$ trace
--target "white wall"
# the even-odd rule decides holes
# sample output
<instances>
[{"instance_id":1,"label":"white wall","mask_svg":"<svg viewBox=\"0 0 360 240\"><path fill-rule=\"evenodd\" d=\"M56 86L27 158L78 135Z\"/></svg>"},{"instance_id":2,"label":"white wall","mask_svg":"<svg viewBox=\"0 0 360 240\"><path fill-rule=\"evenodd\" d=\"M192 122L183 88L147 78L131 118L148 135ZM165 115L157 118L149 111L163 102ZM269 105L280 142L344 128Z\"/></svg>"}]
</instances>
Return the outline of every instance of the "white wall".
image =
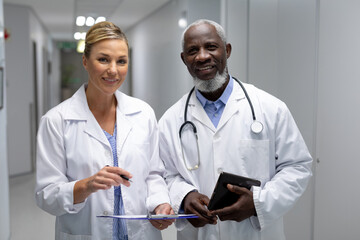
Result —
<instances>
[{"instance_id":1,"label":"white wall","mask_svg":"<svg viewBox=\"0 0 360 240\"><path fill-rule=\"evenodd\" d=\"M278 75L277 96L287 104L292 113L303 136L311 154L315 159L316 112L317 108L316 101L316 76L317 26L317 14L316 1L312 0L295 0L291 1L283 0L279 0L278 5L278 39L277 43L278 55ZM314 203L313 199L314 187L314 178L312 178L306 191L294 207L285 217L285 231L286 235L289 239L296 240L311 239L313 234L313 215Z\"/></svg>"},{"instance_id":2,"label":"white wall","mask_svg":"<svg viewBox=\"0 0 360 240\"><path fill-rule=\"evenodd\" d=\"M6 47L7 79L8 124L8 148L9 170L10 175L15 175L32 171L31 158L32 154L30 138L31 134L30 115L30 104L33 103L33 72L30 36L30 29L28 24L29 20L29 12L27 8L8 4L4 4L4 21L11 35L5 46Z\"/></svg>"},{"instance_id":3,"label":"white wall","mask_svg":"<svg viewBox=\"0 0 360 240\"><path fill-rule=\"evenodd\" d=\"M13 176L30 172L33 170L36 140L35 142L37 121L42 115L45 109L44 104L49 102L49 99L45 98L43 88L44 84L43 77L47 64L44 64L44 58L43 49L48 49L48 40L46 31L30 7L8 4L4 4L4 21L11 34L10 39L6 42L6 46L7 78L7 91L8 113L7 117L8 121L8 148L9 174ZM34 73L34 63L33 42L36 42L36 67L37 85L35 89ZM37 91L37 115L35 109L35 90Z\"/></svg>"},{"instance_id":4,"label":"white wall","mask_svg":"<svg viewBox=\"0 0 360 240\"><path fill-rule=\"evenodd\" d=\"M51 59L51 48L49 47L52 43L48 34L47 30L39 19L31 7L28 9L29 15L29 25L28 25L30 32L30 41L35 42L37 46L36 50L37 60L36 68L37 74L37 88L38 112L37 119L40 119L49 108L50 97L46 94L50 88L49 83L48 84L49 79L46 73L48 70L48 62L47 60Z\"/></svg>"},{"instance_id":5,"label":"white wall","mask_svg":"<svg viewBox=\"0 0 360 240\"><path fill-rule=\"evenodd\" d=\"M130 46L132 49L132 62L133 95L148 102L154 109L158 118L173 104L183 95L187 93L192 87L192 81L188 72L180 57L181 49L181 35L183 31L178 25L178 21L183 11L187 12L188 19L196 19L198 15L204 17L219 21L219 1L213 0L182 1L178 0L173 0L131 29L126 33L129 39ZM215 9L213 3L217 4ZM201 12L195 12L196 9Z\"/></svg>"},{"instance_id":6,"label":"white wall","mask_svg":"<svg viewBox=\"0 0 360 240\"><path fill-rule=\"evenodd\" d=\"M173 1L163 7L154 14L143 21L134 28L127 32L129 39L130 46L132 49L132 62L133 95L148 102L154 109L158 118L160 118L164 111L180 97L189 90L191 86L191 82L180 58L180 39L182 31L178 26L178 19L181 15L182 11L186 10L186 1Z\"/></svg>"},{"instance_id":7,"label":"white wall","mask_svg":"<svg viewBox=\"0 0 360 240\"><path fill-rule=\"evenodd\" d=\"M1 95L3 96L4 104L3 108L0 111L0 174L0 223L0 239L6 240L10 239L10 227L9 204L9 189L7 153L7 111L6 90L5 92L6 84L6 76L4 73L3 78L3 87ZM0 32L2 33L0 37L0 67L5 69L5 58L4 35L3 37L4 29L3 6L3 0L0 0Z\"/></svg>"},{"instance_id":8,"label":"white wall","mask_svg":"<svg viewBox=\"0 0 360 240\"><path fill-rule=\"evenodd\" d=\"M61 99L61 93L60 89L61 83L61 60L60 56L61 56L60 50L56 47L56 43L52 41L51 42L49 47L50 57L50 62L51 60L50 67L50 74L49 78L50 82L49 81L50 86L49 89L50 93L49 106L47 107L51 108L55 106L60 103Z\"/></svg>"},{"instance_id":9,"label":"white wall","mask_svg":"<svg viewBox=\"0 0 360 240\"><path fill-rule=\"evenodd\" d=\"M244 82L248 82L248 55L249 51L248 46L249 45L248 38L248 32L249 28L248 23L249 12L248 14L249 2L246 0L222 0L221 19L221 24L224 28L227 34L227 40L232 46L232 52L228 62L229 73L233 76Z\"/></svg>"},{"instance_id":10,"label":"white wall","mask_svg":"<svg viewBox=\"0 0 360 240\"><path fill-rule=\"evenodd\" d=\"M359 157L359 142L360 128L358 123L360 116L360 96L359 92L360 86L360 33L359 29L360 23L360 1L350 0L320 0L319 43L318 90L317 154L319 161L316 166L315 219L315 240L335 240L339 239L358 240L360 235L359 221L360 209L359 205L360 193L358 189L360 164Z\"/></svg>"}]
</instances>

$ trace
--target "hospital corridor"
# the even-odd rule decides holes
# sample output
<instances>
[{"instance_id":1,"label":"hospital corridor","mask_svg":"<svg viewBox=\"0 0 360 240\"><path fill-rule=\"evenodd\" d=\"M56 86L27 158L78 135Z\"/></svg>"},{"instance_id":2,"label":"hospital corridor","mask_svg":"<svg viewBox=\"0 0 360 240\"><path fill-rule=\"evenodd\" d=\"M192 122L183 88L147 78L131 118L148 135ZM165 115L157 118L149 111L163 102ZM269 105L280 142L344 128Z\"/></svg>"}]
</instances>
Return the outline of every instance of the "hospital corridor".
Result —
<instances>
[{"instance_id":1,"label":"hospital corridor","mask_svg":"<svg viewBox=\"0 0 360 240\"><path fill-rule=\"evenodd\" d=\"M195 239L236 239L236 231L251 238L299 240L358 240L360 235L359 220L360 210L357 203L360 192L353 189L358 182L360 163L358 155L360 128L356 121L360 118L360 80L360 0L119 0L0 0L0 240L100 239L118 235L126 239L148 239L181 240L191 236ZM179 215L200 209L209 213L203 197L211 198L218 176L230 170L256 180L256 184L242 189L233 188L235 196L251 196L248 215L240 221L229 213L229 222L213 216ZM168 221L109 219L115 215L146 215L150 212L170 215L172 209L180 216L190 219L178 219L167 228ZM210 83L205 86L203 79L223 85L213 89ZM211 20L192 25L198 18ZM107 31L102 40L97 31Z\"/></svg>"}]
</instances>

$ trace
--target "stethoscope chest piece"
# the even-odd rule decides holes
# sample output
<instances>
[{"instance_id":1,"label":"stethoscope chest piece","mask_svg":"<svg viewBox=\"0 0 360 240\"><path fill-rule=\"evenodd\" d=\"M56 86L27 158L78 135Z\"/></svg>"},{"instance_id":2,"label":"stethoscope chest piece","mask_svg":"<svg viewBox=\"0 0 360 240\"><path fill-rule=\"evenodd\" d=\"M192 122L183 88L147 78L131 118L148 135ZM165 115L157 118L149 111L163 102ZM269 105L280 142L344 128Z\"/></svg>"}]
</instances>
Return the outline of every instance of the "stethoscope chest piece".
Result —
<instances>
[{"instance_id":1,"label":"stethoscope chest piece","mask_svg":"<svg viewBox=\"0 0 360 240\"><path fill-rule=\"evenodd\" d=\"M251 130L253 133L258 134L262 132L263 128L263 124L259 121L255 120L251 125Z\"/></svg>"}]
</instances>

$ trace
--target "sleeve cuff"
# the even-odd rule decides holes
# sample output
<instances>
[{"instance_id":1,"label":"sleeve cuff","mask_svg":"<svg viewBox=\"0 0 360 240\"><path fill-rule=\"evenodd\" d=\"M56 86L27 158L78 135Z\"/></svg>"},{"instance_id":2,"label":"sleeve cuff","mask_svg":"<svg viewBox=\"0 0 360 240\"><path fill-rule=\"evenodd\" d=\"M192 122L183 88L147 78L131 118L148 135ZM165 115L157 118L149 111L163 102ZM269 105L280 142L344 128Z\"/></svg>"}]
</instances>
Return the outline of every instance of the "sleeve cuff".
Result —
<instances>
[{"instance_id":1,"label":"sleeve cuff","mask_svg":"<svg viewBox=\"0 0 360 240\"><path fill-rule=\"evenodd\" d=\"M63 206L64 206L65 211L71 214L76 213L77 213L84 207L87 200L86 198L85 201L81 203L76 204L72 203L74 202L73 192L74 190L74 186L76 182L77 181L72 181L74 182L71 182L64 184L61 186L58 194L64 196L62 199L61 197L59 201L61 201L63 202L59 204Z\"/></svg>"},{"instance_id":2,"label":"sleeve cuff","mask_svg":"<svg viewBox=\"0 0 360 240\"><path fill-rule=\"evenodd\" d=\"M147 198L146 204L148 212L153 212L157 206L164 203L169 203L170 205L170 199L168 195L168 194L161 192L163 193L158 193Z\"/></svg>"},{"instance_id":3,"label":"sleeve cuff","mask_svg":"<svg viewBox=\"0 0 360 240\"><path fill-rule=\"evenodd\" d=\"M175 213L178 213L180 209L182 202L184 198L189 192L193 191L197 191L197 189L193 186L189 184L185 183L181 183L183 184L179 184L175 187L172 187L170 191L170 197L173 209L174 209Z\"/></svg>"},{"instance_id":4,"label":"sleeve cuff","mask_svg":"<svg viewBox=\"0 0 360 240\"><path fill-rule=\"evenodd\" d=\"M251 189L253 193L253 198L257 216L254 216L250 217L250 221L252 225L254 228L255 229L260 231L263 227L264 225L264 221L262 209L260 201L259 202L261 188L256 186L253 186Z\"/></svg>"}]
</instances>

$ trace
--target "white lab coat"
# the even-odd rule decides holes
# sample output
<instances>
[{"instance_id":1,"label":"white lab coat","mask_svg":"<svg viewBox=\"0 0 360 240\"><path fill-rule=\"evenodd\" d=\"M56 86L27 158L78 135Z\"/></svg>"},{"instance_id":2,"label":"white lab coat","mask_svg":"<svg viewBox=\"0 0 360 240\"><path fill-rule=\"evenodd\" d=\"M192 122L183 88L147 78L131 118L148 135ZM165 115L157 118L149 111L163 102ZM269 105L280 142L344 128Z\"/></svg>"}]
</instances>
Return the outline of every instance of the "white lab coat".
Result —
<instances>
[{"instance_id":1,"label":"white lab coat","mask_svg":"<svg viewBox=\"0 0 360 240\"><path fill-rule=\"evenodd\" d=\"M95 217L99 215L113 214L114 188L99 191L90 195L85 202L73 205L73 188L76 181L93 175L106 165L113 166L113 160L111 147L103 131L89 109L86 98L84 85L69 99L52 109L42 117L38 133L36 191L36 200L39 207L51 214L56 216L56 239L112 239L112 219ZM130 187L121 186L125 210L125 214L146 214L160 204L165 202L170 203L166 184L161 175L164 173L164 167L158 155L158 128L154 113L150 106L140 100L128 96L116 90L117 106L116 112L117 132L117 153L119 166L133 174L132 182ZM150 222L146 220L127 221L129 239L161 239L161 232L152 226Z\"/></svg>"},{"instance_id":2,"label":"white lab coat","mask_svg":"<svg viewBox=\"0 0 360 240\"><path fill-rule=\"evenodd\" d=\"M312 159L300 133L288 109L284 103L263 91L248 84L244 84L254 107L256 116L264 125L263 131L259 134L251 133L250 126L253 121L249 104L238 83L234 82L234 87L217 128L215 128L193 92L189 103L187 118L195 124L197 128L200 153L200 169L190 171L185 167L180 146L179 129L184 120L183 114L187 95L183 97L163 115L159 122L160 136L160 156L164 162L167 170L166 177L174 210L178 210L185 195L190 191L195 189L210 198L216 183L220 171L228 172L261 180L261 187L252 187L253 198L257 213L257 217L252 217L241 222L229 221L218 221L217 225L208 225L197 229L185 220L180 220L175 223L178 229L178 240L187 239L197 239L210 240L215 239L230 240L234 239L255 240L280 240L285 239L283 227L283 216L295 203L305 190L311 174ZM186 148L194 148L195 144L185 146Z\"/></svg>"}]
</instances>

